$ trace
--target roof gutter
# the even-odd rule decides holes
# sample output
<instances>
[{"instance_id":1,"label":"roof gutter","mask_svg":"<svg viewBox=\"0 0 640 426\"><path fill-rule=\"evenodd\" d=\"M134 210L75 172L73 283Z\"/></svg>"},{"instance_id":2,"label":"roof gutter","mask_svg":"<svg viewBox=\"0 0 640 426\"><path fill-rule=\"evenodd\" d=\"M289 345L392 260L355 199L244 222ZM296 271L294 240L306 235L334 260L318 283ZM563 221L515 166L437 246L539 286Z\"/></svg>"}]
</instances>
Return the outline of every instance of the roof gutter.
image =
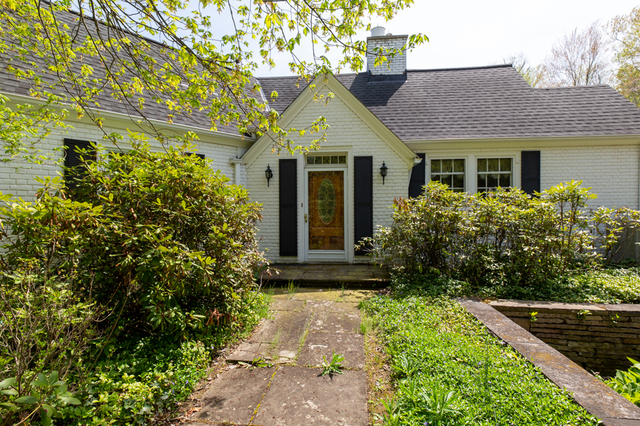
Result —
<instances>
[{"instance_id":1,"label":"roof gutter","mask_svg":"<svg viewBox=\"0 0 640 426\"><path fill-rule=\"evenodd\" d=\"M240 135L234 135L199 127L195 127L187 125L174 123L169 123L165 121L154 119L144 118L140 116L133 116L128 114L99 109L92 109L91 111L98 113L106 118L110 118L118 120L134 122L136 120L144 120L154 124L160 125L183 135L186 131L193 131L200 135L206 135L222 139L220 143L248 148L255 142L255 139ZM26 102L39 104L41 105L46 102L33 97L0 91L0 94L5 96L11 100L16 102L19 100ZM60 108L64 108L65 105L52 105L52 107ZM80 121L78 120L70 119L74 121ZM70 104L66 106L72 107Z\"/></svg>"}]
</instances>

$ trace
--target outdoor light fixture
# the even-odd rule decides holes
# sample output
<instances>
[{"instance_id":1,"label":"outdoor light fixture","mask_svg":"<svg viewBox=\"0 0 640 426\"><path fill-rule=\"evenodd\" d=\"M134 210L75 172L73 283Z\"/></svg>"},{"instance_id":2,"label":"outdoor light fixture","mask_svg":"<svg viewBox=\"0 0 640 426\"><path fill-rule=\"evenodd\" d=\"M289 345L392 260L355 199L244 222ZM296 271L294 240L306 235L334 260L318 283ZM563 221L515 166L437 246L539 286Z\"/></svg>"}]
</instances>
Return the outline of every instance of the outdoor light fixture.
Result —
<instances>
[{"instance_id":1,"label":"outdoor light fixture","mask_svg":"<svg viewBox=\"0 0 640 426\"><path fill-rule=\"evenodd\" d=\"M387 175L387 169L388 171L387 165L386 167L384 160L383 163L381 167L380 168L380 175L382 176L383 180L383 184L384 186L385 178Z\"/></svg>"},{"instance_id":2,"label":"outdoor light fixture","mask_svg":"<svg viewBox=\"0 0 640 426\"><path fill-rule=\"evenodd\" d=\"M273 176L273 172L270 167L270 165L268 165L266 170L265 171L265 175L267 180L268 186L269 188L269 182L270 180Z\"/></svg>"}]
</instances>

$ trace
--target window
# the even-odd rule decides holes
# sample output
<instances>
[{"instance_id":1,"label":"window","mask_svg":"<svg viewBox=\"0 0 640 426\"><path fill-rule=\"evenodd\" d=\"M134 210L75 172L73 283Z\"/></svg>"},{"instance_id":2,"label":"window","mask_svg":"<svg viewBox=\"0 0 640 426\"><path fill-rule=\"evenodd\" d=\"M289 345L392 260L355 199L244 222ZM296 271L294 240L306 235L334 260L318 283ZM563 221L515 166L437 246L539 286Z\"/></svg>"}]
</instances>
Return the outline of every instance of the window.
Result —
<instances>
[{"instance_id":1,"label":"window","mask_svg":"<svg viewBox=\"0 0 640 426\"><path fill-rule=\"evenodd\" d=\"M478 172L477 181L477 192L484 192L489 191L498 187L510 187L513 183L513 158L481 158L477 160L477 168Z\"/></svg>"},{"instance_id":2,"label":"window","mask_svg":"<svg viewBox=\"0 0 640 426\"><path fill-rule=\"evenodd\" d=\"M306 164L308 165L331 164L346 164L346 155L316 155L312 156L306 156Z\"/></svg>"},{"instance_id":3,"label":"window","mask_svg":"<svg viewBox=\"0 0 640 426\"><path fill-rule=\"evenodd\" d=\"M448 185L451 190L461 192L465 191L465 159L431 159L431 180L439 182Z\"/></svg>"}]
</instances>

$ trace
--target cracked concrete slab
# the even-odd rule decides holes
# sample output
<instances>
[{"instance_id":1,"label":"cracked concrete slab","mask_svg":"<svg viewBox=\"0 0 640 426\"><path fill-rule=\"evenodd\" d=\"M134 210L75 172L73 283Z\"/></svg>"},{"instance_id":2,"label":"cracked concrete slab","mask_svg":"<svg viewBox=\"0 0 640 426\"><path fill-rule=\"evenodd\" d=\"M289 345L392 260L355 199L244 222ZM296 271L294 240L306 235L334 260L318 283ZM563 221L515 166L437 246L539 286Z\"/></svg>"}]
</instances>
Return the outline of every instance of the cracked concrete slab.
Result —
<instances>
[{"instance_id":1,"label":"cracked concrete slab","mask_svg":"<svg viewBox=\"0 0 640 426\"><path fill-rule=\"evenodd\" d=\"M317 313L325 312L329 313L354 313L359 312L358 303L342 302L337 302L329 300L324 300L322 301L307 301L304 309L310 311Z\"/></svg>"},{"instance_id":2,"label":"cracked concrete slab","mask_svg":"<svg viewBox=\"0 0 640 426\"><path fill-rule=\"evenodd\" d=\"M334 350L336 354L344 355L343 367L353 369L364 369L365 365L364 342L364 338L362 334L342 333L331 333L309 332L302 350L297 361L298 366L321 367L324 355L328 361L332 356Z\"/></svg>"},{"instance_id":3,"label":"cracked concrete slab","mask_svg":"<svg viewBox=\"0 0 640 426\"><path fill-rule=\"evenodd\" d=\"M213 381L211 386L203 396L203 407L193 420L197 422L207 423L218 422L229 422L237 424L248 424L260 402L275 372L275 368L256 368L252 369L242 368L236 368L225 371Z\"/></svg>"},{"instance_id":4,"label":"cracked concrete slab","mask_svg":"<svg viewBox=\"0 0 640 426\"><path fill-rule=\"evenodd\" d=\"M310 331L315 331L335 333L357 333L359 330L361 321L359 312L349 313L330 313L319 313L315 315L311 323Z\"/></svg>"},{"instance_id":5,"label":"cracked concrete slab","mask_svg":"<svg viewBox=\"0 0 640 426\"><path fill-rule=\"evenodd\" d=\"M289 366L280 368L274 378L260 405L258 412L252 424L270 426L332 425L366 426L368 422L366 388L366 373L362 371L344 371L343 375L320 376L322 370L318 369Z\"/></svg>"},{"instance_id":6,"label":"cracked concrete slab","mask_svg":"<svg viewBox=\"0 0 640 426\"><path fill-rule=\"evenodd\" d=\"M226 360L232 362L250 362L257 358L271 359L281 363L288 363L294 361L302 344L307 329L313 313L305 311L280 311L274 313L273 318L264 321L248 340L240 345Z\"/></svg>"},{"instance_id":7,"label":"cracked concrete slab","mask_svg":"<svg viewBox=\"0 0 640 426\"><path fill-rule=\"evenodd\" d=\"M270 343L272 347L269 352L272 359L287 358L288 362L293 360L298 353L309 323L312 317L312 313L308 312L287 311L283 311L279 313L277 321L277 328L276 333Z\"/></svg>"},{"instance_id":8,"label":"cracked concrete slab","mask_svg":"<svg viewBox=\"0 0 640 426\"><path fill-rule=\"evenodd\" d=\"M289 299L283 299L279 298L277 299L273 298L270 308L275 311L301 311L305 305L305 300Z\"/></svg>"},{"instance_id":9,"label":"cracked concrete slab","mask_svg":"<svg viewBox=\"0 0 640 426\"><path fill-rule=\"evenodd\" d=\"M257 342L244 342L230 355L227 357L227 361L232 362L244 362L251 363L253 360L267 356L270 346L267 344Z\"/></svg>"},{"instance_id":10,"label":"cracked concrete slab","mask_svg":"<svg viewBox=\"0 0 640 426\"><path fill-rule=\"evenodd\" d=\"M272 342L278 332L280 312L272 312L272 317L263 321L260 325L254 332L248 340L248 342L255 343L268 343Z\"/></svg>"}]
</instances>

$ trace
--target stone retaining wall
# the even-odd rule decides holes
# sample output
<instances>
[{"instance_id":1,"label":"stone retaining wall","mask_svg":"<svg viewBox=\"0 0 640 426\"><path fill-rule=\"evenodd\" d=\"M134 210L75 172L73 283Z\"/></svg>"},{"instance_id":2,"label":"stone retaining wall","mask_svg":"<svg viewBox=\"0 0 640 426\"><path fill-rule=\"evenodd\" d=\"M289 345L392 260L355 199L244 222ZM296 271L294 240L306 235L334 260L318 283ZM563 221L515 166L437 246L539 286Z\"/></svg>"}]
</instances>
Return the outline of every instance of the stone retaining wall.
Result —
<instances>
[{"instance_id":1,"label":"stone retaining wall","mask_svg":"<svg viewBox=\"0 0 640 426\"><path fill-rule=\"evenodd\" d=\"M590 413L601 420L605 426L640 426L640 409L604 383L596 378L558 351L518 325L491 306L479 301L466 299L459 301L467 310L479 320L494 334L512 347L533 364L550 380L559 387L569 392L577 403L583 407ZM508 305L515 312L515 305ZM532 306L539 306L531 302L519 302L523 303L532 303Z\"/></svg>"},{"instance_id":2,"label":"stone retaining wall","mask_svg":"<svg viewBox=\"0 0 640 426\"><path fill-rule=\"evenodd\" d=\"M490 303L491 306L534 335L589 371L594 371L606 376L614 375L617 369L627 369L631 364L626 357L640 360L640 305L568 304L548 302L514 301L499 300Z\"/></svg>"}]
</instances>

